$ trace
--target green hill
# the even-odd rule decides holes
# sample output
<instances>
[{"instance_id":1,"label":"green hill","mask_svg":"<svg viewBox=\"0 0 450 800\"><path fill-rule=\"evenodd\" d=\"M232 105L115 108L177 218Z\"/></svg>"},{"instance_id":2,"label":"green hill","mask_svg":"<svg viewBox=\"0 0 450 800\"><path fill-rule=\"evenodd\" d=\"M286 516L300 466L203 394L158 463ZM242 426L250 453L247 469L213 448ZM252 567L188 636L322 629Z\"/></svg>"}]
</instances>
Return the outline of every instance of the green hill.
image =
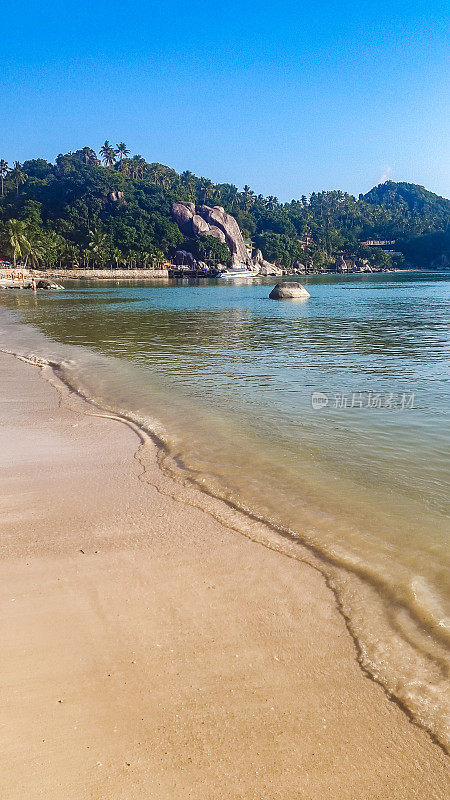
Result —
<instances>
[{"instance_id":1,"label":"green hill","mask_svg":"<svg viewBox=\"0 0 450 800\"><path fill-rule=\"evenodd\" d=\"M58 156L54 164L42 159L31 159L10 168L1 160L2 192L0 198L0 257L28 258L26 263L43 266L148 266L172 256L183 245L183 237L171 217L171 205L176 199L222 206L236 218L245 235L262 251L265 258L288 268L297 260L327 269L340 253L352 258L364 258L374 264L387 265L392 264L432 267L450 258L450 201L414 184L387 182L356 198L342 191L326 191L281 204L276 197L257 195L246 185L241 191L232 184L217 184L186 171L180 174L163 164L146 162L141 156L131 156L123 143L115 149L106 141L99 153L104 164L90 147ZM217 240L202 238L184 243L204 259L227 259L227 247ZM373 240L396 240L394 249L404 255L393 256L362 242Z\"/></svg>"}]
</instances>

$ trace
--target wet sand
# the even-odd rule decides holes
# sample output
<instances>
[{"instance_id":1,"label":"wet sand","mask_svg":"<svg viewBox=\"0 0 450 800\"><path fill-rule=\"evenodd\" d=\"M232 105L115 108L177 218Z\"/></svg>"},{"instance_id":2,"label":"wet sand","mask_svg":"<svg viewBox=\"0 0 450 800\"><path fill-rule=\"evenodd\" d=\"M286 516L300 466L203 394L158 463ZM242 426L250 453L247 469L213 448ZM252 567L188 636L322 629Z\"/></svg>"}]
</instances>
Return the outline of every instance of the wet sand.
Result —
<instances>
[{"instance_id":1,"label":"wet sand","mask_svg":"<svg viewBox=\"0 0 450 800\"><path fill-rule=\"evenodd\" d=\"M317 570L247 539L188 501L188 490L181 490L159 471L154 445L141 446L137 432L121 422L96 416L99 412L84 401L52 386L38 368L0 353L0 532L2 549L0 590L2 655L0 665L2 768L0 778L0 797L10 800L45 798L57 800L162 800L240 798L247 800L418 798L425 800L447 797L446 755L359 668L355 647L329 588Z\"/></svg>"}]
</instances>

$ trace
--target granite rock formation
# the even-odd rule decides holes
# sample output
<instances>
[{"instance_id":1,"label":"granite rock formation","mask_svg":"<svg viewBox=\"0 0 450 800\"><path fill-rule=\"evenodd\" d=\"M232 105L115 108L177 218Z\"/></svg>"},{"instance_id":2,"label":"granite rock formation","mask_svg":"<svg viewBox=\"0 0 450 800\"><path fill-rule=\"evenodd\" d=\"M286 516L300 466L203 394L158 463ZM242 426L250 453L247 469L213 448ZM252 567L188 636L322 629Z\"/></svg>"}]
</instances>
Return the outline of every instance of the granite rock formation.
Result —
<instances>
[{"instance_id":1,"label":"granite rock formation","mask_svg":"<svg viewBox=\"0 0 450 800\"><path fill-rule=\"evenodd\" d=\"M256 267L259 267L259 273L263 276L280 276L283 274L283 270L275 265L267 261L263 258L261 250L258 249L254 258L254 263Z\"/></svg>"},{"instance_id":2,"label":"granite rock formation","mask_svg":"<svg viewBox=\"0 0 450 800\"><path fill-rule=\"evenodd\" d=\"M251 263L238 225L234 217L226 213L222 207L211 207L204 205L196 206L192 203L184 202L177 202L172 205L172 216L183 234L187 236L197 235L206 236L213 236L226 243L230 249L232 266L248 265Z\"/></svg>"},{"instance_id":3,"label":"granite rock formation","mask_svg":"<svg viewBox=\"0 0 450 800\"><path fill-rule=\"evenodd\" d=\"M299 282L285 282L276 284L269 295L269 299L279 300L290 299L304 298L311 297L309 293Z\"/></svg>"}]
</instances>

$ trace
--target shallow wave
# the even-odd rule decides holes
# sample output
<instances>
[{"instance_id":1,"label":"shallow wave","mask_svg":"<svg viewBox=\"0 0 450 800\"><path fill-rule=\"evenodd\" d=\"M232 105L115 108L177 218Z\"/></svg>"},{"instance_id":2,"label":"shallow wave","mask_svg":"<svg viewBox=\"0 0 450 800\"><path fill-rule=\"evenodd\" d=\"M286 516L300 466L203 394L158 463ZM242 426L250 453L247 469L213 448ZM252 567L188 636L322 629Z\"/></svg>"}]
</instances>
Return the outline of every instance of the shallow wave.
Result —
<instances>
[{"instance_id":1,"label":"shallow wave","mask_svg":"<svg viewBox=\"0 0 450 800\"><path fill-rule=\"evenodd\" d=\"M161 471L183 489L183 501L201 506L234 529L262 544L291 557L306 560L322 572L333 591L354 641L358 660L362 668L402 705L414 721L424 725L443 747L448 747L450 739L446 710L448 706L448 687L445 680L448 666L447 653L444 645L448 635L448 624L438 594L423 576L406 572L397 586L382 558L373 563L344 546L345 537L364 539L364 531L358 528L352 532L348 523L318 507L315 495L304 498L299 506L295 524L284 524L272 509L252 500L251 491L246 498L237 485L223 480L223 473L214 471L212 464L218 450L211 449L210 463L194 451L192 439L183 440L179 428L171 428L169 418L163 422L158 414L140 413L131 405L128 366L120 376L117 372L119 361L93 352L86 348L53 342L25 326L20 326L22 338L16 350L3 349L28 363L50 371L70 389L106 413L132 423L156 444ZM17 320L9 320L8 341L13 341L19 329ZM115 373L118 385L111 391L110 375ZM339 526L343 529L344 538L336 539ZM345 491L343 485L338 485L337 494ZM324 536L331 527L333 536ZM226 425L220 435L227 436ZM153 405L150 397L146 408Z\"/></svg>"}]
</instances>

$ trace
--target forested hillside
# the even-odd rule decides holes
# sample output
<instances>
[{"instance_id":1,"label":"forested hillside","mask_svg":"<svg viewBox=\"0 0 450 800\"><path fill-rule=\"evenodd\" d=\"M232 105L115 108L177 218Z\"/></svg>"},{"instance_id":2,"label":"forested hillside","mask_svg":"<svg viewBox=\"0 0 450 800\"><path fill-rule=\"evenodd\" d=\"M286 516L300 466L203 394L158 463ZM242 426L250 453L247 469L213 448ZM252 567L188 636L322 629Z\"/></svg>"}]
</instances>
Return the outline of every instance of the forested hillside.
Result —
<instances>
[{"instance_id":1,"label":"forested hillside","mask_svg":"<svg viewBox=\"0 0 450 800\"><path fill-rule=\"evenodd\" d=\"M413 184L387 182L356 198L342 191L326 191L281 204L276 197L257 195L247 185L240 190L232 184L217 184L186 171L181 174L158 163L148 163L139 154L132 157L124 142L113 147L106 141L97 154L89 147L57 157L54 165L41 158L10 165L0 160L1 191L0 202L0 258L27 259L27 264L43 266L150 266L173 256L175 250L183 245L183 237L171 216L171 204L177 200L188 200L198 204L219 205L235 216L243 232L263 254L266 259L287 268L297 260L326 270L340 254L354 258L365 258L373 264L386 265L392 263L428 267L445 265L450 257L450 201ZM203 259L227 260L227 246L209 237L186 243ZM392 256L362 243L372 239L395 240L393 250L401 252L402 256Z\"/></svg>"}]
</instances>

